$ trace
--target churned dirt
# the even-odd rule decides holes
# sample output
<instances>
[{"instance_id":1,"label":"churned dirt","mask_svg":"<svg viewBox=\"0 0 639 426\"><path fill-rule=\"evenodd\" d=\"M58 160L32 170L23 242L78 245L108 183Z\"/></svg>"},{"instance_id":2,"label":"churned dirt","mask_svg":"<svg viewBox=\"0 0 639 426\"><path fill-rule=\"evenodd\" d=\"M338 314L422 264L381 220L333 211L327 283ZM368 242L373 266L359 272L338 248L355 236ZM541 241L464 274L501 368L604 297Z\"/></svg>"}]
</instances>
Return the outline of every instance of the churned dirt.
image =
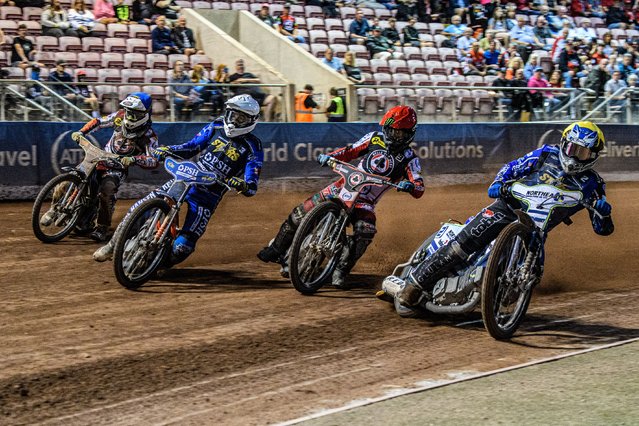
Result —
<instances>
[{"instance_id":1,"label":"churned dirt","mask_svg":"<svg viewBox=\"0 0 639 426\"><path fill-rule=\"evenodd\" d=\"M613 183L607 187L616 225L615 235L605 238L593 234L585 212L576 216L574 225L552 231L547 247L546 275L532 302L527 319L512 342L495 342L484 331L478 311L461 317L433 317L417 320L400 319L389 304L376 300L373 294L396 263L403 261L419 243L449 217L463 221L489 202L483 185L449 186L430 189L420 201L403 194L389 193L378 207L378 236L354 272L350 292L327 288L310 297L299 295L286 280L280 278L277 266L260 263L254 254L270 240L292 207L309 194L268 191L251 198L228 196L218 210L194 256L136 292L127 291L115 281L111 263L98 264L90 256L99 245L82 238L70 238L48 246L35 239L30 228L30 203L0 203L4 231L0 239L0 280L4 289L0 320L0 424L266 424L289 420L322 409L337 407L355 399L373 397L426 380L436 380L463 373L486 371L583 348L639 336L637 273L639 269L636 210L639 200L639 184ZM132 201L120 201L115 218L119 220Z\"/></svg>"}]
</instances>

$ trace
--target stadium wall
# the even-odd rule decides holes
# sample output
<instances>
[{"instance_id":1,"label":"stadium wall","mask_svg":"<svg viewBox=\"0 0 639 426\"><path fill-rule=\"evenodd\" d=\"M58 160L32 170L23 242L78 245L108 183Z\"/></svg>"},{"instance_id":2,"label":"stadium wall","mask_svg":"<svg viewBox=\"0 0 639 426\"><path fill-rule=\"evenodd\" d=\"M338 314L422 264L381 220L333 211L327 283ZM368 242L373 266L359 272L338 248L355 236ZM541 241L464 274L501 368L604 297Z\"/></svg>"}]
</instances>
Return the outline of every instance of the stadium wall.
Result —
<instances>
[{"instance_id":1,"label":"stadium wall","mask_svg":"<svg viewBox=\"0 0 639 426\"><path fill-rule=\"evenodd\" d=\"M564 124L446 124L419 125L414 146L420 157L426 174L465 173L493 173L505 162L520 156L544 143L558 143ZM62 166L75 166L83 157L83 152L70 138L70 133L81 127L81 123L59 123L37 122L30 123L0 122L0 185L13 186L25 186L42 185L61 170ZM293 123L289 124L261 123L254 132L262 139L265 156L262 178L300 178L332 175L330 171L319 167L315 161L318 155L356 141L363 135L380 127L374 123ZM601 125L607 139L607 152L596 168L602 171L628 172L639 171L639 142L636 136L637 127L628 125ZM186 142L201 129L202 123L158 123L154 125L161 144L168 145ZM133 167L129 178L129 182L155 184L165 181L168 176L163 169L150 171ZM103 129L90 136L97 142L105 144L111 135L109 129Z\"/></svg>"}]
</instances>

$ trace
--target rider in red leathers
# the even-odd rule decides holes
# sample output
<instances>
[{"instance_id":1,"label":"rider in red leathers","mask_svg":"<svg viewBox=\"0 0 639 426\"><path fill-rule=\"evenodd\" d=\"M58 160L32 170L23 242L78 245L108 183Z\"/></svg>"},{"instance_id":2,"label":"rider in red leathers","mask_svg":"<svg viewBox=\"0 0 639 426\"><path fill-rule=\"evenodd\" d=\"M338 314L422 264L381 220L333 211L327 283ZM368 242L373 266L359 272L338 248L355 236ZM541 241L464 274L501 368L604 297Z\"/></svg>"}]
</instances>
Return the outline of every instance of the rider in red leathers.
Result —
<instances>
[{"instance_id":1,"label":"rider in red leathers","mask_svg":"<svg viewBox=\"0 0 639 426\"><path fill-rule=\"evenodd\" d=\"M416 154L409 145L413 141L417 126L417 117L414 110L407 106L397 106L388 111L381 121L382 131L374 131L367 134L354 144L344 147L332 152L328 155L322 154L318 157L318 162L324 167L331 158L347 162L360 158L358 168L366 172L391 178L392 182L399 182L398 191L408 192L415 198L420 198L424 192L424 187L419 160ZM371 242L376 232L376 218L374 210L375 206L389 186L368 186L360 194L354 211L353 236L349 241L348 250L344 251L332 277L332 284L343 288L345 278ZM263 261L279 263L286 269L286 254L291 244L297 229L306 213L318 204L336 198L344 182L340 178L293 209L289 216L282 224L278 233L272 242L258 253L258 258Z\"/></svg>"}]
</instances>

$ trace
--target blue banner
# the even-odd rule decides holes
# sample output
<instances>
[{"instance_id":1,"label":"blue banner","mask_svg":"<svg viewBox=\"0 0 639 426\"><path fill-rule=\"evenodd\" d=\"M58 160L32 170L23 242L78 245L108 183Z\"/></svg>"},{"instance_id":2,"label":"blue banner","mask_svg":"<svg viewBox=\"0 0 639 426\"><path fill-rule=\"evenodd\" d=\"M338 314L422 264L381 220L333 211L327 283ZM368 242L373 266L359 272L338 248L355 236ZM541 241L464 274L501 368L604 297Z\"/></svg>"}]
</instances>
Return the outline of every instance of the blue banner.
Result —
<instances>
[{"instance_id":1,"label":"blue banner","mask_svg":"<svg viewBox=\"0 0 639 426\"><path fill-rule=\"evenodd\" d=\"M419 125L413 146L421 159L425 174L494 172L504 163L522 155L545 143L559 143L564 124L509 123L501 124L479 123L435 123ZM70 139L70 134L81 127L83 123L15 122L0 123L0 185L20 186L27 185L42 185L66 166L74 166L83 160L83 151ZM263 179L289 177L330 176L330 171L320 168L316 162L317 156L356 141L369 132L379 130L377 123L260 123L254 132L262 141L265 154L265 163L262 175ZM636 136L637 127L628 125L601 125L607 139L607 152L596 168L603 171L639 171L639 141ZM156 123L154 127L162 145L180 144L188 140L200 130L203 124L183 123ZM170 177L161 167L151 171L132 167L128 182L159 184ZM90 136L102 146L110 139L111 131L105 128Z\"/></svg>"}]
</instances>

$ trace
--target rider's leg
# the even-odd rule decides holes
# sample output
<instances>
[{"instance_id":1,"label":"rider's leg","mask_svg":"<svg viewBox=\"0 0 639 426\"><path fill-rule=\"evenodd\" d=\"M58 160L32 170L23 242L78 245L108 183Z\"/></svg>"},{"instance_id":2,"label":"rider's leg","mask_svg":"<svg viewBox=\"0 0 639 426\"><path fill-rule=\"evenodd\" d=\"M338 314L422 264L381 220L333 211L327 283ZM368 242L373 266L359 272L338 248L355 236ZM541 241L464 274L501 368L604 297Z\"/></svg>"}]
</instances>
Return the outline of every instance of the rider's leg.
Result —
<instances>
[{"instance_id":1,"label":"rider's leg","mask_svg":"<svg viewBox=\"0 0 639 426\"><path fill-rule=\"evenodd\" d=\"M98 188L98 206L97 225L93 232L92 232L89 237L99 242L107 241L108 236L108 230L111 224L113 214L117 198L116 197L120 181L119 177L108 174L101 178Z\"/></svg>"},{"instance_id":2,"label":"rider's leg","mask_svg":"<svg viewBox=\"0 0 639 426\"><path fill-rule=\"evenodd\" d=\"M188 256L194 252L196 244L199 239L205 232L208 224L221 198L220 194L207 191L192 187L187 195L185 199L188 209L184 223L178 236L173 243L171 255L169 262L171 266L184 261Z\"/></svg>"},{"instance_id":3,"label":"rider's leg","mask_svg":"<svg viewBox=\"0 0 639 426\"><path fill-rule=\"evenodd\" d=\"M430 291L438 280L447 276L458 266L464 263L467 258L473 253L484 248L494 240L505 226L516 220L516 216L504 201L499 199L476 215L454 239L416 267L407 277L406 284L397 296L401 304L408 306L413 306L417 304L422 295L423 291Z\"/></svg>"},{"instance_id":4,"label":"rider's leg","mask_svg":"<svg viewBox=\"0 0 639 426\"><path fill-rule=\"evenodd\" d=\"M355 213L356 220L353 226L353 235L346 250L344 250L337 266L332 276L332 284L339 287L344 287L345 283L345 279L359 259L361 258L372 241L377 231L375 224L375 217L374 213L366 211L362 212L358 208Z\"/></svg>"},{"instance_id":5,"label":"rider's leg","mask_svg":"<svg viewBox=\"0 0 639 426\"><path fill-rule=\"evenodd\" d=\"M318 204L326 200L325 190L315 194L294 208L286 219L282 224L278 233L270 244L262 249L257 255L260 260L267 262L282 263L283 259L292 243L296 231L305 215L314 207Z\"/></svg>"}]
</instances>

